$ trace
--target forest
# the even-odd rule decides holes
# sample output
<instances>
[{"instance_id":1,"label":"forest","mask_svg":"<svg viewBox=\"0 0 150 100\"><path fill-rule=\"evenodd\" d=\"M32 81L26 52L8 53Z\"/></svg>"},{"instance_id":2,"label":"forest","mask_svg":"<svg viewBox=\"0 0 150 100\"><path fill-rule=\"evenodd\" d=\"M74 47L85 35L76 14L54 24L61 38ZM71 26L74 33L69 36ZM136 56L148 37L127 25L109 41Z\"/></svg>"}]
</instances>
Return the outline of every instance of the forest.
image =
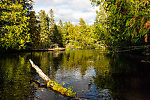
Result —
<instances>
[{"instance_id":1,"label":"forest","mask_svg":"<svg viewBox=\"0 0 150 100\"><path fill-rule=\"evenodd\" d=\"M23 50L42 49L53 48L57 46L59 47L68 48L94 49L100 49L106 47L111 50L115 50L117 48L124 48L132 46L148 46L150 42L150 34L149 36L150 30L150 0L91 0L91 5L95 6L99 6L100 11L96 11L97 17L96 15L95 21L92 26L85 23L84 18L80 18L79 25L73 25L72 22L64 22L60 19L58 24L56 24L55 17L55 12L51 8L48 14L43 10L39 11L37 15L33 9L33 5L34 1L32 0L0 0L0 51L15 50Z\"/></svg>"},{"instance_id":2,"label":"forest","mask_svg":"<svg viewBox=\"0 0 150 100\"><path fill-rule=\"evenodd\" d=\"M150 76L149 69L150 71L150 0L78 0L39 0L41 2L46 2L49 7L49 3L55 6L55 3L61 2L62 5L66 3L72 6L70 3L77 4L82 1L80 7L84 5L82 3L88 1L91 7L99 7L99 10L95 10L96 15L93 23L89 25L86 21L88 15L82 18L76 16L72 16L78 18L78 24L74 24L73 20L72 21L64 21L64 18L58 17L62 19L57 19L59 14L55 15L57 10L50 8L49 11L43 10L38 5L39 11L34 10L34 5L37 0L0 0L0 74L0 100L74 100L150 100L149 90ZM67 51L58 51L61 49L65 50ZM80 13L73 10L71 11L73 12ZM68 9L67 7L64 12Z\"/></svg>"}]
</instances>

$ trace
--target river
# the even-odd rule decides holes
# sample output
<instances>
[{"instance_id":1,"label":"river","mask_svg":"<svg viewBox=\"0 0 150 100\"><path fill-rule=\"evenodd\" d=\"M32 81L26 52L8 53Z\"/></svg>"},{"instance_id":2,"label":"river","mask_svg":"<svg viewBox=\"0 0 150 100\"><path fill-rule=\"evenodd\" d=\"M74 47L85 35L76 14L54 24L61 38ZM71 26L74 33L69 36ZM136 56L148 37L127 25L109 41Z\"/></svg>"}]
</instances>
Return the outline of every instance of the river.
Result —
<instances>
[{"instance_id":1,"label":"river","mask_svg":"<svg viewBox=\"0 0 150 100\"><path fill-rule=\"evenodd\" d=\"M46 52L36 52L20 53L4 54L0 56L0 100L68 100L69 98L59 94L53 91L42 86L38 86L33 80L37 80L43 82L44 82L38 75L35 70L31 66L29 60L30 58L37 65L41 68L44 73L49 76L52 80L56 81L62 85L67 88L71 87L75 93L77 91L77 96L84 99L93 100L150 100L150 69L149 56L144 56L128 54L114 54L112 55L100 52L99 50L70 50L72 51ZM71 99L74 100L76 99Z\"/></svg>"}]
</instances>

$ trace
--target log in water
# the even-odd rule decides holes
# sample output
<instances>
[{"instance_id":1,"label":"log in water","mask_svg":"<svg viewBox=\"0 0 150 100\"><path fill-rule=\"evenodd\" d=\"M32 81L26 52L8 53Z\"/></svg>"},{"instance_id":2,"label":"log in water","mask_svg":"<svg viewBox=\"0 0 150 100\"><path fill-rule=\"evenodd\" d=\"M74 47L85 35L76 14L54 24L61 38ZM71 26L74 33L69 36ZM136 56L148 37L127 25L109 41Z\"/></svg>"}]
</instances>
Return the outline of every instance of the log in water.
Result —
<instances>
[{"instance_id":1,"label":"log in water","mask_svg":"<svg viewBox=\"0 0 150 100\"><path fill-rule=\"evenodd\" d=\"M75 92L74 94L72 89L68 89L63 87L59 84L58 83L51 80L48 76L44 74L40 68L36 65L35 65L31 59L29 59L30 62L33 68L35 68L36 71L42 79L46 81L47 85L47 87L49 87L58 92L62 94L63 95L70 97L72 97L77 98L76 94Z\"/></svg>"},{"instance_id":2,"label":"log in water","mask_svg":"<svg viewBox=\"0 0 150 100\"><path fill-rule=\"evenodd\" d=\"M31 59L29 59L30 62L33 68L35 68L36 71L42 79L46 81L47 82L52 80L48 77L48 76L44 74L40 68L36 65L35 65Z\"/></svg>"}]
</instances>

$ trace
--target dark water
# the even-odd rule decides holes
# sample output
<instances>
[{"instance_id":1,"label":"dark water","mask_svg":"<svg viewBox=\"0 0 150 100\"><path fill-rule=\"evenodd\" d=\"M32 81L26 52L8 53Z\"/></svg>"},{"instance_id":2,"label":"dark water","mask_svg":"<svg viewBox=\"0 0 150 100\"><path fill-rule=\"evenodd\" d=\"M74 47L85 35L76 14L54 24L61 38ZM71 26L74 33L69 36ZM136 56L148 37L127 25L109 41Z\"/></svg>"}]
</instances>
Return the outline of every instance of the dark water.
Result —
<instances>
[{"instance_id":1,"label":"dark water","mask_svg":"<svg viewBox=\"0 0 150 100\"><path fill-rule=\"evenodd\" d=\"M111 55L105 54L95 50L74 50L76 51L62 52L38 52L14 54L7 54L0 57L0 100L68 100L69 98L63 96L49 89L37 85L33 80L43 81L31 66L28 60L31 58L34 62L37 65L53 80L57 81L61 84L65 83L64 87L72 87L75 93L77 91L77 96L81 98L85 98L89 100L150 100L150 61L149 56L141 56L131 55L125 54L127 55L121 55L117 54L115 55Z\"/></svg>"}]
</instances>

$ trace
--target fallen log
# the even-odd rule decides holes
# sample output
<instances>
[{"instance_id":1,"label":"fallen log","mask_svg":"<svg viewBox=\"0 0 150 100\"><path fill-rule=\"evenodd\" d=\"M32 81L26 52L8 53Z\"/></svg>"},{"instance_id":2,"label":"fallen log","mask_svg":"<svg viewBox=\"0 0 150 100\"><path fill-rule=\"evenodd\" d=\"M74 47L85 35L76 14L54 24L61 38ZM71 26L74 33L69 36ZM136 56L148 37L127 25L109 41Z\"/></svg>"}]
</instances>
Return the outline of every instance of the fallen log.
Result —
<instances>
[{"instance_id":1,"label":"fallen log","mask_svg":"<svg viewBox=\"0 0 150 100\"><path fill-rule=\"evenodd\" d=\"M80 99L75 95L77 94L72 92L74 91L70 88L68 88L68 89L63 87L59 84L56 82L51 80L48 76L44 74L40 68L36 65L35 65L31 59L29 59L30 62L33 68L35 68L36 71L43 80L46 81L47 85L47 87L48 87L62 94L63 95L64 95L68 97Z\"/></svg>"},{"instance_id":2,"label":"fallen log","mask_svg":"<svg viewBox=\"0 0 150 100\"><path fill-rule=\"evenodd\" d=\"M36 65L35 65L31 59L29 59L30 62L33 68L35 68L37 73L38 73L40 77L46 81L46 82L51 81L49 77L44 74L40 68Z\"/></svg>"},{"instance_id":3,"label":"fallen log","mask_svg":"<svg viewBox=\"0 0 150 100\"><path fill-rule=\"evenodd\" d=\"M32 49L32 51L65 51L65 48L54 48L52 49Z\"/></svg>"}]
</instances>

